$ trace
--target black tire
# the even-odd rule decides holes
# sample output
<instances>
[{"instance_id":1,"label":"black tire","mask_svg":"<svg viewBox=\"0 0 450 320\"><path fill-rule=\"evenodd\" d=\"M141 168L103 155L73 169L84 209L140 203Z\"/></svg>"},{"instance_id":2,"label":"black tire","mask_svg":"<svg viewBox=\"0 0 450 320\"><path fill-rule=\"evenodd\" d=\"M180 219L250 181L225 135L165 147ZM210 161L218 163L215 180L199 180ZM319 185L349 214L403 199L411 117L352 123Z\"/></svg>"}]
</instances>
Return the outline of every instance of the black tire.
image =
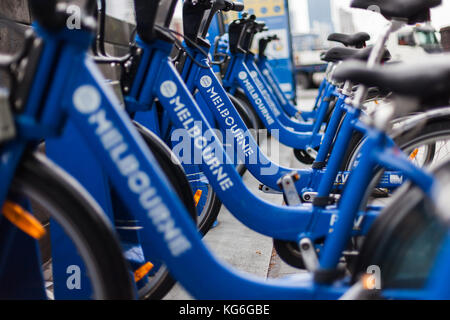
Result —
<instances>
[{"instance_id":1,"label":"black tire","mask_svg":"<svg viewBox=\"0 0 450 320\"><path fill-rule=\"evenodd\" d=\"M368 266L376 265L381 269L382 288L420 288L425 284L428 275L433 267L433 263L448 232L447 228L434 213L436 209L433 204L417 186L407 183L400 188L393 197L393 201L383 211L374 223L368 234L353 268L353 282L358 281L361 275L365 273ZM437 179L447 183L450 176L450 161L441 165L434 170L434 175ZM406 267L406 271L402 274L402 270Z\"/></svg>"},{"instance_id":2,"label":"black tire","mask_svg":"<svg viewBox=\"0 0 450 320\"><path fill-rule=\"evenodd\" d=\"M300 269L306 269L304 263L301 252L299 246L296 242L273 239L273 244L276 251L280 258L287 264L293 267Z\"/></svg>"},{"instance_id":3,"label":"black tire","mask_svg":"<svg viewBox=\"0 0 450 320\"><path fill-rule=\"evenodd\" d=\"M329 122L334 111L336 103L337 103L337 97L333 97L331 101L330 102L326 115L323 122L328 125Z\"/></svg>"},{"instance_id":4,"label":"black tire","mask_svg":"<svg viewBox=\"0 0 450 320\"><path fill-rule=\"evenodd\" d=\"M208 193L207 204L204 206L207 207L205 214L208 218L202 219L203 223L199 224L198 228L200 233L204 236L210 231L217 219L222 206L222 202L221 201L211 186L208 186Z\"/></svg>"},{"instance_id":5,"label":"black tire","mask_svg":"<svg viewBox=\"0 0 450 320\"><path fill-rule=\"evenodd\" d=\"M429 147L423 161L420 165L423 166L427 166L431 164L435 157L434 153L436 149L436 145L432 141L439 141L440 138L445 138L450 139L450 119L446 118L442 118L440 119L435 119L425 124L421 127L410 131L405 132L394 139L395 142L400 149L406 152L409 152L411 148L423 145L428 145ZM344 171L351 171L355 157L364 141L364 138L361 133L357 132L352 136L341 170ZM366 197L367 199L361 204L365 206L371 195L379 197L385 197L386 193L374 188L378 182L378 179L383 175L383 170L379 169L376 169L373 174L374 178L372 180L369 188L374 192L368 190Z\"/></svg>"},{"instance_id":6,"label":"black tire","mask_svg":"<svg viewBox=\"0 0 450 320\"><path fill-rule=\"evenodd\" d=\"M415 128L414 131L408 131L397 137L394 140L401 150L406 150L412 146L419 144L423 141L428 141L442 137L450 136L450 119L446 118L436 119L427 123L422 128ZM355 132L349 144L349 148L345 156L342 169L345 170L350 168L352 162L352 158L354 158L355 153L359 151L360 147L364 141L363 135L359 132ZM430 153L425 160L425 165L428 165L433 159L433 155Z\"/></svg>"},{"instance_id":7,"label":"black tire","mask_svg":"<svg viewBox=\"0 0 450 320\"><path fill-rule=\"evenodd\" d=\"M422 166L428 166L434 159L434 153L437 146L433 143L443 138L450 139L450 119L446 118L442 118L426 123L422 127L406 132L394 139L399 148L406 152L410 152L411 148L415 148L419 146L426 145L430 146L427 154L425 154ZM392 197L386 191L376 188L376 186L384 171L381 169L375 169L373 173L373 177L370 183L365 196L361 203L361 210L365 210L371 198L384 198L388 199L387 205L399 212L401 211L392 203L397 202L406 203L402 200L400 202L396 196ZM343 170L349 170L353 167L354 155L359 149L364 140L361 134L356 133L352 139L352 143L353 149L348 150L353 152L349 158L346 157ZM361 250L361 240L364 246L366 241L365 239L353 239L353 246L352 250ZM350 262L350 269L355 269L351 265L355 262ZM378 229L388 228L387 226ZM410 199L410 203L414 202ZM358 261L359 258L353 260ZM403 186L401 189L404 190Z\"/></svg>"},{"instance_id":8,"label":"black tire","mask_svg":"<svg viewBox=\"0 0 450 320\"><path fill-rule=\"evenodd\" d=\"M172 152L170 148L154 133L136 122L134 124L158 162L158 163L185 206L192 219L197 223L197 210L194 201L194 196L185 172L180 162Z\"/></svg>"},{"instance_id":9,"label":"black tire","mask_svg":"<svg viewBox=\"0 0 450 320\"><path fill-rule=\"evenodd\" d=\"M242 89L238 88L235 93L234 97L239 99L247 109L249 114L253 114L258 124L258 130L265 129L266 129L266 127L258 115L258 114Z\"/></svg>"},{"instance_id":10,"label":"black tire","mask_svg":"<svg viewBox=\"0 0 450 320\"><path fill-rule=\"evenodd\" d=\"M204 237L207 233L212 227L216 220L221 208L222 203L211 186L208 186L207 199L202 211L198 213L197 223L197 227L199 231ZM191 185L188 179L189 187L192 193ZM202 172L197 172L200 174Z\"/></svg>"},{"instance_id":11,"label":"black tire","mask_svg":"<svg viewBox=\"0 0 450 320\"><path fill-rule=\"evenodd\" d=\"M244 102L238 98L235 97L228 93L228 95L233 104L244 122L246 126L250 131L257 142L258 140L258 123L255 117L250 109L246 107ZM242 177L247 170L245 164L238 164L236 169Z\"/></svg>"},{"instance_id":12,"label":"black tire","mask_svg":"<svg viewBox=\"0 0 450 320\"><path fill-rule=\"evenodd\" d=\"M307 150L299 149L293 149L293 152L296 159L303 164L307 165L311 165L314 163L315 159L310 156L306 151ZM318 150L318 148L315 149Z\"/></svg>"},{"instance_id":13,"label":"black tire","mask_svg":"<svg viewBox=\"0 0 450 320\"><path fill-rule=\"evenodd\" d=\"M29 199L33 207L45 208L46 212L61 226L76 246L90 276L94 294L94 298L107 300L128 299L134 299L135 295L128 265L123 257L123 251L113 228L100 207L78 182L41 154L30 154L25 157L17 171L11 186L10 195L22 195Z\"/></svg>"},{"instance_id":14,"label":"black tire","mask_svg":"<svg viewBox=\"0 0 450 320\"><path fill-rule=\"evenodd\" d=\"M134 124L138 130L166 176L184 205L193 221L197 224L198 228L205 228L206 221L197 221L197 210L194 202L194 198L191 187L184 170L181 164L166 144L155 134L135 121ZM166 266L162 265L155 275L153 279L151 279L147 285L139 289L138 294L139 298L143 300L160 300L170 291L177 282L170 274Z\"/></svg>"},{"instance_id":15,"label":"black tire","mask_svg":"<svg viewBox=\"0 0 450 320\"><path fill-rule=\"evenodd\" d=\"M244 121L246 125L249 129L259 130L258 116L256 115L252 107L247 105L247 103L239 98L232 95L228 93L228 95L230 99L233 103ZM257 138L256 136L255 139Z\"/></svg>"}]
</instances>

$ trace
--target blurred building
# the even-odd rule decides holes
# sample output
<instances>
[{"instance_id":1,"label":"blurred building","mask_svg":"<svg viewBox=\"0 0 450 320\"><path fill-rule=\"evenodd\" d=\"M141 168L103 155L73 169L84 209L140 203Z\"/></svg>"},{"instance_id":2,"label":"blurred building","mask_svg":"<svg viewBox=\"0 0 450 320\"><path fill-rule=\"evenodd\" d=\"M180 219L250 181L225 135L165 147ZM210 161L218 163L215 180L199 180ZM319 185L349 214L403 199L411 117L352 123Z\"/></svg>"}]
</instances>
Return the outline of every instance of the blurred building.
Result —
<instances>
[{"instance_id":1,"label":"blurred building","mask_svg":"<svg viewBox=\"0 0 450 320\"><path fill-rule=\"evenodd\" d=\"M331 0L308 0L308 7L310 27L311 33L316 34L319 38L325 41L330 33L334 32L334 26L332 18L331 5Z\"/></svg>"},{"instance_id":2,"label":"blurred building","mask_svg":"<svg viewBox=\"0 0 450 320\"><path fill-rule=\"evenodd\" d=\"M446 52L450 52L450 26L442 28L441 28L440 32L441 36L441 43L443 48Z\"/></svg>"}]
</instances>

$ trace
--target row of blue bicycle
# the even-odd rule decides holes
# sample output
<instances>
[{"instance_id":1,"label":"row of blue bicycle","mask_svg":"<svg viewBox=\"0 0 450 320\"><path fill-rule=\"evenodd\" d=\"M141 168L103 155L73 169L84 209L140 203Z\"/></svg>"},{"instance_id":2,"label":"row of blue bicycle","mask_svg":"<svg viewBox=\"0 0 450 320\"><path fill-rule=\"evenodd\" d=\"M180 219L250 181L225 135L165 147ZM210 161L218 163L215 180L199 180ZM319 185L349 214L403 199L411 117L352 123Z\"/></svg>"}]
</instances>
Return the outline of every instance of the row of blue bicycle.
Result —
<instances>
[{"instance_id":1,"label":"row of blue bicycle","mask_svg":"<svg viewBox=\"0 0 450 320\"><path fill-rule=\"evenodd\" d=\"M450 135L450 57L443 55L420 61L389 64L390 54L385 45L391 34L407 24L423 23L430 20L430 9L439 5L441 0L352 0L351 7L362 9L377 7L387 22L374 46L365 46L370 39L367 33L329 35L336 45L321 56L329 64L312 110L304 113L285 96L265 52L277 35L258 36L268 28L256 16L245 13L243 4L228 0L184 0L183 5L184 35L169 29L178 0L135 0L136 34L125 57L109 57L97 32L105 33L105 1L87 1L80 28L67 28L67 4L51 0L29 0L34 19L33 28L24 34L24 46L17 55L1 55L0 66L11 85L0 92L0 195L3 205L0 220L0 299L162 299L177 281L196 299L449 299L450 261L449 205L450 167L446 145ZM201 239L213 227L222 204L248 228L274 239L274 247L283 261L300 270L298 274L284 279L264 279L242 273L217 260ZM309 167L303 169L284 167L271 160L259 146L258 131L264 129L282 144L292 148L295 158ZM212 45L206 38L215 15L229 11L242 12ZM121 101L99 70L98 64L121 66ZM277 205L264 200L257 192L282 193L285 205ZM249 190L241 176L246 170L261 183L260 191Z\"/></svg>"}]
</instances>

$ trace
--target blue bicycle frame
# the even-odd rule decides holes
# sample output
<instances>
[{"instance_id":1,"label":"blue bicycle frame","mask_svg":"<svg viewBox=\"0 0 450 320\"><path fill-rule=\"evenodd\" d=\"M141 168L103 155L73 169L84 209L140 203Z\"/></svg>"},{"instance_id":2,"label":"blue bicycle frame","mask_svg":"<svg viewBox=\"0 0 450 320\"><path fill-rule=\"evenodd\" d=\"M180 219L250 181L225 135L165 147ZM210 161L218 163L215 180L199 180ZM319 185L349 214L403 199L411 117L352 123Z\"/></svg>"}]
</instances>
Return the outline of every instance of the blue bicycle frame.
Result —
<instances>
[{"instance_id":1,"label":"blue bicycle frame","mask_svg":"<svg viewBox=\"0 0 450 320\"><path fill-rule=\"evenodd\" d=\"M317 121L313 122L312 121L306 122L302 120L300 121L289 118L286 114L273 93L273 89L269 85L262 73L256 64L254 54L247 54L246 57L245 63L250 72L258 87L261 91L264 97L265 102L270 108L275 116L279 119L280 123L287 127L299 132L305 132L311 131L316 134L319 132L322 125L323 119L322 120L318 118Z\"/></svg>"},{"instance_id":2,"label":"blue bicycle frame","mask_svg":"<svg viewBox=\"0 0 450 320\"><path fill-rule=\"evenodd\" d=\"M286 126L282 124L265 99L264 94L260 89L251 72L246 64L246 59L244 54L239 53L232 56L225 78L223 80L223 85L229 92L234 93L234 88L239 87L243 89L261 120L269 131L279 130L279 141L284 144L293 148L306 150L308 147L315 148L319 146L322 138L321 134L314 135L310 132L298 132L289 130Z\"/></svg>"},{"instance_id":3,"label":"blue bicycle frame","mask_svg":"<svg viewBox=\"0 0 450 320\"><path fill-rule=\"evenodd\" d=\"M314 120L317 116L317 111L324 93L326 85L328 84L327 79L324 79L320 85L319 92L312 111L308 112L301 112L285 97L278 80L274 73L266 56L262 56L261 52L256 62L259 69L267 82L269 86L269 90L274 96L288 117L293 117L301 121ZM217 43L217 52L227 55L231 54L227 51L229 47L228 34L222 35Z\"/></svg>"},{"instance_id":4,"label":"blue bicycle frame","mask_svg":"<svg viewBox=\"0 0 450 320\"><path fill-rule=\"evenodd\" d=\"M297 119L302 120L316 119L319 105L324 93L325 93L328 82L326 78L324 78L319 87L318 92L312 111L299 111L297 107L290 102L285 96L282 90L279 82L273 70L268 61L267 57L259 55L256 62L259 69L267 82L270 86L269 87L278 101L284 111L288 116L293 117Z\"/></svg>"},{"instance_id":5,"label":"blue bicycle frame","mask_svg":"<svg viewBox=\"0 0 450 320\"><path fill-rule=\"evenodd\" d=\"M0 165L0 172L4 178L0 193L0 199L5 200L12 178L28 142L58 135L66 117L72 122L102 165L119 197L143 226L142 241L153 246L153 253L166 263L174 277L196 298L223 299L336 299L349 288L342 282L329 286L313 282L312 274L302 274L295 278L275 280L261 280L232 271L217 261L205 247L186 211L174 193L142 139L119 104L112 90L103 83L103 78L94 63L86 54L92 39L91 33L82 30L62 31L58 33L47 33L43 30L37 30L46 42L31 97L43 97L47 84L49 89L46 99L29 99L24 113L17 116L18 139L2 148L1 153L3 161ZM237 207L251 206L255 211L254 216L264 213L264 209L251 199L243 199L239 184L233 184L241 178L231 165L214 162L215 155L209 154L208 144L203 135L208 128L201 128L196 122L207 123L168 57L160 65L158 73L146 78L141 95L146 97L157 96L175 121L175 125L186 128L194 141L194 145L202 155L204 162L202 166L212 185L218 190L238 193L240 198ZM368 174L377 163L400 170L429 195L435 182L431 176L415 167L400 153L386 148L386 136L381 132L359 125L368 135L362 160L351 176L340 206L339 218L327 239L320 261L321 269L329 270L337 267L337 257L343 251L350 236L345 231L352 228L358 205L354 191L363 192L362 185L367 185ZM290 214L280 213L277 218L284 222L286 230L295 229L297 222L284 218ZM55 68L50 68L48 64L56 62ZM298 208L285 208L290 212ZM50 69L54 72L50 78Z\"/></svg>"},{"instance_id":6,"label":"blue bicycle frame","mask_svg":"<svg viewBox=\"0 0 450 320\"><path fill-rule=\"evenodd\" d=\"M196 100L202 110L208 113L212 113L224 136L231 131L234 139L234 154L238 154L239 157L256 179L265 185L275 190L281 190L277 182L283 175L296 171L301 178L296 182L296 188L300 194L317 190L322 177L326 175L335 181L333 189L341 189L351 172L336 172L333 177L330 171L324 170L327 158L338 130L340 122L346 108L344 102L347 97L336 92L335 87L331 89L338 98L335 109L326 131L315 164L324 164L311 169L293 169L280 166L268 159L260 149L253 137L248 134L248 129L233 106L221 84L215 81L214 71L210 68L202 68L198 66L207 63L202 53L194 49L185 49L191 51L192 56L197 60L196 64L187 59L182 74L188 88L193 94L197 89L200 94L196 95ZM390 179L391 175L399 176L399 172L386 172L378 187L392 189L397 188L400 184L398 180ZM342 160L347 144L340 149L336 149ZM340 128L351 134L354 128L349 125ZM359 114L355 114L352 119L356 119ZM213 99L204 98L213 95ZM210 85L205 88L205 83ZM245 136L245 142L242 141Z\"/></svg>"},{"instance_id":7,"label":"blue bicycle frame","mask_svg":"<svg viewBox=\"0 0 450 320\"><path fill-rule=\"evenodd\" d=\"M310 206L293 208L276 206L265 202L254 196L245 186L240 178L235 179L234 173L230 173L227 177L232 177L233 190L224 190L220 187L215 186L215 190L226 207L243 223L256 231L278 239L297 241L306 235L313 239L317 239L324 236L328 232L330 223L338 212L332 209L313 211ZM189 76L185 80L190 87L190 91L199 90L196 100L209 106L220 126L233 129L238 137L246 128L236 111L232 107L226 93L210 68L200 68L194 63L185 66L190 69ZM159 83L155 76L162 65L166 63L171 50L171 44L161 41L150 44L144 43L138 39L137 41L143 51L142 61L149 63L141 63L131 91L132 95L127 96L126 100L131 101L135 108L144 113L151 108L155 99L154 88ZM194 106L180 102L172 102L180 105L178 113L170 113L171 106L163 99L159 98L160 102L166 109L175 127L186 128L185 121L180 121L180 117L183 118L199 112ZM364 213L364 219L358 220L363 224L355 229L355 234L366 232L377 212ZM225 153L220 143L214 144L215 156L219 159L225 159L223 167L232 171ZM202 169L211 183L218 171L223 173L226 169L217 169L215 174L208 166L202 165ZM249 137L250 142L244 150L258 150L256 143ZM210 129L208 122L204 119L194 119L200 122L202 128ZM332 184L327 186L330 191L333 187L333 180L337 173L330 172ZM350 121L346 121L350 134L353 130ZM296 230L291 230L286 226L296 224ZM217 162L209 160L209 164L214 163L213 169L217 168ZM255 165L248 167L255 170L262 169ZM273 179L272 175L268 175L267 179ZM249 152L246 159L251 159ZM341 144L347 142L341 139ZM359 112L354 117L358 118ZM247 199L244 204L243 198ZM314 226L313 230L308 228ZM312 217L317 213L317 217Z\"/></svg>"}]
</instances>

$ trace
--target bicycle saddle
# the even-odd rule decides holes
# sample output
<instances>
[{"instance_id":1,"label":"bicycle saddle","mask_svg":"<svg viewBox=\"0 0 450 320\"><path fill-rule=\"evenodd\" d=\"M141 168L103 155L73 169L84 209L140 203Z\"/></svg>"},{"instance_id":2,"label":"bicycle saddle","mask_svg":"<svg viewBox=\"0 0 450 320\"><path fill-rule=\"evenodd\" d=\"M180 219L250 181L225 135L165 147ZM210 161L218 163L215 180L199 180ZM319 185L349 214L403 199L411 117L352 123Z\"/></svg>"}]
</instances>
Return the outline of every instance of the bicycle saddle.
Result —
<instances>
[{"instance_id":1,"label":"bicycle saddle","mask_svg":"<svg viewBox=\"0 0 450 320\"><path fill-rule=\"evenodd\" d=\"M329 35L328 40L341 43L346 46L353 46L359 48L363 48L365 45L366 41L370 41L370 35L364 32L361 32L353 34L333 33Z\"/></svg>"},{"instance_id":2,"label":"bicycle saddle","mask_svg":"<svg viewBox=\"0 0 450 320\"><path fill-rule=\"evenodd\" d=\"M353 0L350 6L354 8L367 9L381 13L385 18L389 20L397 18L408 20L409 25L410 24L427 21L430 19L428 10L441 4L442 0L388 0L390 1L382 0Z\"/></svg>"},{"instance_id":3,"label":"bicycle saddle","mask_svg":"<svg viewBox=\"0 0 450 320\"><path fill-rule=\"evenodd\" d=\"M337 62L352 59L363 61L367 61L373 48L372 46L362 49L358 49L343 47L335 47L325 52L321 57L322 60L328 62ZM382 61L385 62L391 59L390 53L386 48L383 56Z\"/></svg>"},{"instance_id":4,"label":"bicycle saddle","mask_svg":"<svg viewBox=\"0 0 450 320\"><path fill-rule=\"evenodd\" d=\"M57 0L29 0L29 5L33 18L38 21L40 25L49 30L55 31L60 29L65 26L66 20L66 13L57 10Z\"/></svg>"},{"instance_id":5,"label":"bicycle saddle","mask_svg":"<svg viewBox=\"0 0 450 320\"><path fill-rule=\"evenodd\" d=\"M427 102L436 101L447 103L450 96L450 56L437 57L421 63L405 63L379 67L374 69L368 69L366 65L358 61L348 61L337 67L334 73L334 78L341 81L348 80L368 86L375 86L383 90L391 91L398 94L421 98Z\"/></svg>"}]
</instances>

